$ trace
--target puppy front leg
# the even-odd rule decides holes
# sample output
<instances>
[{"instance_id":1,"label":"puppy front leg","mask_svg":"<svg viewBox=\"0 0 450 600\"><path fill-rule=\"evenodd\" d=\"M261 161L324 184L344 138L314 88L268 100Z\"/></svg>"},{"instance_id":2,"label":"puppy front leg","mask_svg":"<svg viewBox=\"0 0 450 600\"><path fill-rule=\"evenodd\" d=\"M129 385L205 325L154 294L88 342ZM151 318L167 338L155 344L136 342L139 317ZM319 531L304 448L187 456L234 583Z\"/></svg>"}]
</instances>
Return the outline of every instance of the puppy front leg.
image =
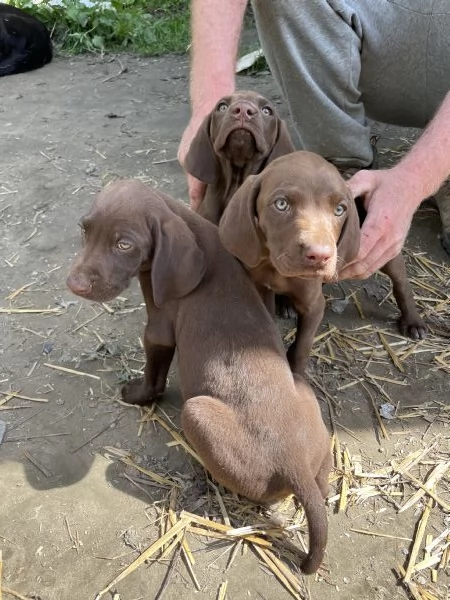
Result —
<instances>
[{"instance_id":1,"label":"puppy front leg","mask_svg":"<svg viewBox=\"0 0 450 600\"><path fill-rule=\"evenodd\" d=\"M427 327L425 323L419 314L416 306L412 289L408 280L405 262L401 253L381 268L381 271L389 276L393 285L393 294L400 310L401 314L399 324L402 335L407 336L415 340L423 339L426 337Z\"/></svg>"},{"instance_id":2,"label":"puppy front leg","mask_svg":"<svg viewBox=\"0 0 450 600\"><path fill-rule=\"evenodd\" d=\"M152 341L154 338L154 332L150 320L147 324L144 337L144 346L146 358L146 362L144 370L144 377L132 380L122 388L122 394L124 401L131 404L144 405L153 403L164 391L166 386L167 375L175 352L175 343L168 345L159 344Z\"/></svg>"},{"instance_id":3,"label":"puppy front leg","mask_svg":"<svg viewBox=\"0 0 450 600\"><path fill-rule=\"evenodd\" d=\"M321 289L322 285L320 281L318 285L314 282L314 289L302 295L296 294L296 298L292 297L293 303L298 315L297 320L297 330L295 340L288 349L287 356L292 372L300 375L304 375L309 359L313 343L314 337L323 317L325 309L325 301ZM309 286L312 287L311 281L308 281Z\"/></svg>"}]
</instances>

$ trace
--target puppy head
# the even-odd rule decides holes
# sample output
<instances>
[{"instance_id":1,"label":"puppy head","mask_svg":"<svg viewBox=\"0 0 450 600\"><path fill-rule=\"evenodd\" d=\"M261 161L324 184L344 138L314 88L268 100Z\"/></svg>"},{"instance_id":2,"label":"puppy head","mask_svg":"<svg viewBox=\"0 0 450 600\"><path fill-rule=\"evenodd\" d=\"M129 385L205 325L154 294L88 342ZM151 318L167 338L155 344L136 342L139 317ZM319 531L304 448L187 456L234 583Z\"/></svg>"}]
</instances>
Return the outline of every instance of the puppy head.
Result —
<instances>
[{"instance_id":1,"label":"puppy head","mask_svg":"<svg viewBox=\"0 0 450 600\"><path fill-rule=\"evenodd\" d=\"M273 161L260 175L247 179L232 198L221 220L220 233L222 241L226 248L250 267L254 267L266 257L283 277L298 277L307 279L320 278L325 281L337 280L338 271L355 256L359 247L359 222L355 205L349 189L335 167L317 155L306 152L295 152Z\"/></svg>"},{"instance_id":2,"label":"puppy head","mask_svg":"<svg viewBox=\"0 0 450 600\"><path fill-rule=\"evenodd\" d=\"M250 165L250 172L258 172L262 162L265 164L284 154L295 150L285 123L277 116L274 105L262 96L252 91L242 91L222 98L204 121L193 141L185 159L185 168L192 175L209 184L215 183L219 177L221 169L221 161L225 161L233 167L242 168Z\"/></svg>"},{"instance_id":3,"label":"puppy head","mask_svg":"<svg viewBox=\"0 0 450 600\"><path fill-rule=\"evenodd\" d=\"M73 293L91 300L102 302L113 299L128 287L132 278L142 271L148 271L151 278L154 304L159 307L169 300L187 295L201 282L205 268L204 256L187 224L169 208L163 195L135 180L118 180L106 187L95 199L91 209L80 221L83 238L83 249L70 268L67 284Z\"/></svg>"}]
</instances>

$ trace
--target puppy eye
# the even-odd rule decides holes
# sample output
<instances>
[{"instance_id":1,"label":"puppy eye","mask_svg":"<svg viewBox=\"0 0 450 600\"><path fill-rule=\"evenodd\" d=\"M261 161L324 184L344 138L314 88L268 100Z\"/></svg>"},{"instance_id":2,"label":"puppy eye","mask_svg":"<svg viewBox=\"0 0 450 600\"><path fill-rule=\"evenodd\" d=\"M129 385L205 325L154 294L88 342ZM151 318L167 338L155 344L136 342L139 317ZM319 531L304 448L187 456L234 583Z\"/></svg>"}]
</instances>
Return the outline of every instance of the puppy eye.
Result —
<instances>
[{"instance_id":1,"label":"puppy eye","mask_svg":"<svg viewBox=\"0 0 450 600\"><path fill-rule=\"evenodd\" d=\"M217 110L220 112L225 112L223 111L227 110L228 105L227 104L225 101L221 101L217 106Z\"/></svg>"},{"instance_id":2,"label":"puppy eye","mask_svg":"<svg viewBox=\"0 0 450 600\"><path fill-rule=\"evenodd\" d=\"M86 229L84 224L82 223L84 222L79 222L78 225L81 231L82 236L84 236L86 232Z\"/></svg>"},{"instance_id":3,"label":"puppy eye","mask_svg":"<svg viewBox=\"0 0 450 600\"><path fill-rule=\"evenodd\" d=\"M122 251L126 251L130 250L132 246L130 243L123 241L118 241L117 244L117 248Z\"/></svg>"},{"instance_id":4,"label":"puppy eye","mask_svg":"<svg viewBox=\"0 0 450 600\"><path fill-rule=\"evenodd\" d=\"M346 205L342 203L336 207L334 212L335 216L339 217L343 215L347 209Z\"/></svg>"},{"instance_id":5,"label":"puppy eye","mask_svg":"<svg viewBox=\"0 0 450 600\"><path fill-rule=\"evenodd\" d=\"M266 115L273 115L273 111L271 107L267 106L264 106L262 109L262 113Z\"/></svg>"},{"instance_id":6,"label":"puppy eye","mask_svg":"<svg viewBox=\"0 0 450 600\"><path fill-rule=\"evenodd\" d=\"M287 200L283 198L279 198L275 200L274 205L278 211L284 212L288 210L289 206L289 204Z\"/></svg>"}]
</instances>

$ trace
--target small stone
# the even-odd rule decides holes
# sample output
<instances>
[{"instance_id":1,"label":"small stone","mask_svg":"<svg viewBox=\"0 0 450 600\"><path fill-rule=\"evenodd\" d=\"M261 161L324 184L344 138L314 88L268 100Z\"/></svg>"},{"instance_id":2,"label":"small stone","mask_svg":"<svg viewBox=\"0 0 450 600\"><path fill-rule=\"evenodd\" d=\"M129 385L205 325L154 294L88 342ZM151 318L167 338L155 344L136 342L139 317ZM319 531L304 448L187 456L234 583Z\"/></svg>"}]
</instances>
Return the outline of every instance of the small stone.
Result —
<instances>
[{"instance_id":1,"label":"small stone","mask_svg":"<svg viewBox=\"0 0 450 600\"><path fill-rule=\"evenodd\" d=\"M43 345L43 348L42 352L47 355L51 353L54 348L54 343L50 341L46 341Z\"/></svg>"},{"instance_id":2,"label":"small stone","mask_svg":"<svg viewBox=\"0 0 450 600\"><path fill-rule=\"evenodd\" d=\"M345 310L349 302L349 298L344 298L346 299L337 299L332 301L331 304L331 310L336 313L338 314L342 314Z\"/></svg>"},{"instance_id":3,"label":"small stone","mask_svg":"<svg viewBox=\"0 0 450 600\"><path fill-rule=\"evenodd\" d=\"M98 167L94 164L92 163L85 169L85 173L88 175L92 175L96 172L97 168Z\"/></svg>"},{"instance_id":4,"label":"small stone","mask_svg":"<svg viewBox=\"0 0 450 600\"><path fill-rule=\"evenodd\" d=\"M388 402L387 402L382 404L379 408L379 413L381 417L388 420L395 419L395 417L396 407L390 403Z\"/></svg>"}]
</instances>

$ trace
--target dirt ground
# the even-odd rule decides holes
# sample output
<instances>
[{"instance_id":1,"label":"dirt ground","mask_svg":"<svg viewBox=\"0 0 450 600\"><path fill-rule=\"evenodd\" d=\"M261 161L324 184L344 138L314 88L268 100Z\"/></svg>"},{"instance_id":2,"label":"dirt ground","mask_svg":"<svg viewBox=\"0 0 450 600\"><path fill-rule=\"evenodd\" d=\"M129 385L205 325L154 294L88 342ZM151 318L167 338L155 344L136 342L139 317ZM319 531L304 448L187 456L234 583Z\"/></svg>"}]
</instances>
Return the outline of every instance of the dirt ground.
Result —
<instances>
[{"instance_id":1,"label":"dirt ground","mask_svg":"<svg viewBox=\"0 0 450 600\"><path fill-rule=\"evenodd\" d=\"M0 549L3 553L3 596L38 600L92 599L161 534L161 523L166 519L170 489L177 485L176 508L223 521L216 493L198 464L157 421L142 420L143 412L120 403L120 384L144 366L140 338L145 317L137 284L115 301L103 306L81 301L65 288L68 265L81 244L77 223L104 182L115 176L136 176L184 201L187 196L184 176L176 160L177 143L189 117L187 57L148 59L125 56L105 59L85 56L57 60L42 70L0 80L0 228L1 268L0 419L7 427L0 449ZM427 340L417 345L398 336L395 322L398 310L388 297L387 281L380 276L357 287L349 284L327 289L329 307L308 369L331 433L333 427L337 465L329 505L329 541L324 566L318 576L306 579L299 597L317 600L398 600L407 598L448 599L449 568L440 554L436 583L429 568L413 572L410 588L400 583L399 568L426 558L422 546L450 528L448 464L450 460L448 326L449 259L439 244L439 218L429 203L417 215L407 246L419 258L410 255L409 266L420 308L432 330ZM236 599L282 600L293 597L251 549L241 544L230 568L226 568L235 543L189 534L199 592L181 556L174 566L163 598L221 598ZM101 597L125 600L156 599L171 561L170 557L142 565ZM434 490L438 500L423 517L424 534L416 556L413 541L429 498L425 495L405 511L398 511L436 468L443 470ZM383 162L393 161L408 145L412 133L382 127L379 145ZM168 391L156 413L174 430L179 428L180 401L175 370L171 371ZM256 508L221 491L234 528L261 521ZM282 114L287 114L270 74L239 78L239 88L254 88L277 102ZM169 485L157 484L150 476L118 460L129 453L134 464L169 479ZM392 419L378 417L379 407L388 401L396 409ZM424 448L424 453L395 476L397 464ZM285 322L279 324L287 333L292 324Z\"/></svg>"}]
</instances>

